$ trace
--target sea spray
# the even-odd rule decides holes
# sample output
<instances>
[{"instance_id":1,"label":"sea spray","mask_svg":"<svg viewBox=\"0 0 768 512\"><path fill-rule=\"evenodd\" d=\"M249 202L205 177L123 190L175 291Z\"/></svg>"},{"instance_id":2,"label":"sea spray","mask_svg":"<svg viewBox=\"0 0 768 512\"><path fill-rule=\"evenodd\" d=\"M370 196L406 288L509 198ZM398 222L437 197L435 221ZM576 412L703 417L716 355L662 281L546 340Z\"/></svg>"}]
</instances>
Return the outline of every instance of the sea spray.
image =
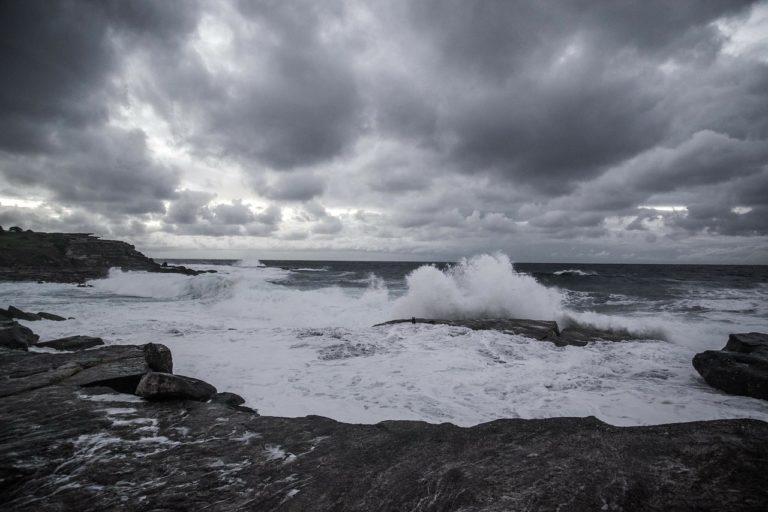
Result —
<instances>
[{"instance_id":1,"label":"sea spray","mask_svg":"<svg viewBox=\"0 0 768 512\"><path fill-rule=\"evenodd\" d=\"M485 254L463 259L447 270L442 270L430 265L420 267L406 277L408 288L406 294L395 302L392 315L397 318L418 317L449 319L460 319L490 317L523 318L550 320L559 318L562 314L562 295L557 289L544 287L529 275L517 273L508 257L500 253L490 255Z\"/></svg>"},{"instance_id":2,"label":"sea spray","mask_svg":"<svg viewBox=\"0 0 768 512\"><path fill-rule=\"evenodd\" d=\"M180 299L214 300L230 296L234 282L231 278L225 275L213 274L206 274L198 276L188 276L170 273L166 274L150 273L141 271L125 272L116 268L112 268L107 278L90 281L96 292L114 295L165 300Z\"/></svg>"}]
</instances>

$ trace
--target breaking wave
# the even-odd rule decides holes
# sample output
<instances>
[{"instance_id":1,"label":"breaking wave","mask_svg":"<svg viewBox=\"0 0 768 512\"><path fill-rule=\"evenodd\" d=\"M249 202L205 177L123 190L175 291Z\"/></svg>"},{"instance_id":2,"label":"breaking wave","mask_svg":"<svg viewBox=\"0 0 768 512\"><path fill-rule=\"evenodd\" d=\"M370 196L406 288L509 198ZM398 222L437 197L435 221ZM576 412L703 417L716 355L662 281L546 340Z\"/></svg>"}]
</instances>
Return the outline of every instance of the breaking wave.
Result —
<instances>
[{"instance_id":1,"label":"breaking wave","mask_svg":"<svg viewBox=\"0 0 768 512\"><path fill-rule=\"evenodd\" d=\"M395 317L420 317L450 319L462 319L486 317L498 317L544 319L555 319L561 317L563 296L559 290L543 286L529 275L517 273L507 255L499 253L491 255L485 254L461 260L458 264L446 270L442 270L430 265L420 267L406 277L407 293L395 302L393 312Z\"/></svg>"},{"instance_id":2,"label":"breaking wave","mask_svg":"<svg viewBox=\"0 0 768 512\"><path fill-rule=\"evenodd\" d=\"M582 277L589 276L593 276L597 275L597 272L591 271L585 271L578 269L566 269L562 270L553 272L553 275L558 276L577 276Z\"/></svg>"}]
</instances>

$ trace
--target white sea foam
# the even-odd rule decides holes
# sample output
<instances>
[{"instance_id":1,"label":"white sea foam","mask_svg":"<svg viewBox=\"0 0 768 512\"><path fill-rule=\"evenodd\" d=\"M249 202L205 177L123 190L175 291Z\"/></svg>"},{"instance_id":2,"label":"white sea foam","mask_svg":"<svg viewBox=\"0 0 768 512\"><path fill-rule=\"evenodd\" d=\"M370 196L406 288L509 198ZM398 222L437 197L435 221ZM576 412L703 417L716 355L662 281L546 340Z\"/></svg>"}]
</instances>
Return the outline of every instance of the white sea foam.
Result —
<instances>
[{"instance_id":1,"label":"white sea foam","mask_svg":"<svg viewBox=\"0 0 768 512\"><path fill-rule=\"evenodd\" d=\"M543 286L529 276L517 273L504 255L485 255L465 260L447 272L427 265L410 274L404 294L396 298L379 277L371 276L365 289L330 287L303 291L284 284L290 271L260 266L217 267L222 272L197 276L112 272L106 280L93 281L94 288L24 283L0 283L0 300L34 311L47 310L76 320L28 324L45 340L77 333L103 337L109 343L163 342L173 350L175 371L204 379L220 389L238 393L262 414L289 416L317 414L343 421L369 423L387 419L409 419L470 425L502 417L594 416L616 425L632 425L733 417L749 417L768 420L768 408L763 401L726 395L706 386L689 364L695 351L722 347L730 330L767 331L765 317L720 311L690 323L670 312L617 316L569 310L567 295ZM492 331L473 331L457 327L410 324L372 328L373 324L394 318L413 316L460 318L492 316L571 320L603 327L646 333L650 341L594 344L567 348ZM739 312L760 300L738 292L701 295L712 306ZM106 409L115 420L130 421L132 410ZM765 308L765 302L750 307Z\"/></svg>"},{"instance_id":2,"label":"white sea foam","mask_svg":"<svg viewBox=\"0 0 768 512\"><path fill-rule=\"evenodd\" d=\"M422 266L407 276L408 292L395 303L393 311L395 317L416 317L459 319L489 317L501 317L543 319L553 319L562 315L562 296L557 290L544 287L531 276L516 273L507 255L498 253L493 255L483 255L461 260L456 266L444 271L432 266Z\"/></svg>"},{"instance_id":3,"label":"white sea foam","mask_svg":"<svg viewBox=\"0 0 768 512\"><path fill-rule=\"evenodd\" d=\"M597 272L591 271L585 271L578 269L566 269L564 270L556 271L552 274L559 276L566 276L571 275L584 277L585 276L592 276L597 275Z\"/></svg>"},{"instance_id":4,"label":"white sea foam","mask_svg":"<svg viewBox=\"0 0 768 512\"><path fill-rule=\"evenodd\" d=\"M235 266L243 268L261 268L266 266L259 260L254 257L250 256L246 256L238 261Z\"/></svg>"}]
</instances>

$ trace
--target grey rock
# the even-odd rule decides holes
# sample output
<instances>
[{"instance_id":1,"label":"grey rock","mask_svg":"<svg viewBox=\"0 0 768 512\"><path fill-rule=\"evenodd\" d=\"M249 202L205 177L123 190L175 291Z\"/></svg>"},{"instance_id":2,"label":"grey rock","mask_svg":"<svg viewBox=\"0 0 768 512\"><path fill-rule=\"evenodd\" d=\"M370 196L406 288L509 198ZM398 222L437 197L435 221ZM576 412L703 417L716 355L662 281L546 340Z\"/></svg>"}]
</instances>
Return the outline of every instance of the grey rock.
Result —
<instances>
[{"instance_id":1,"label":"grey rock","mask_svg":"<svg viewBox=\"0 0 768 512\"><path fill-rule=\"evenodd\" d=\"M10 322L4 322L0 324L0 346L11 349L18 350L27 351L29 346L35 345L39 338L32 330L13 321Z\"/></svg>"},{"instance_id":2,"label":"grey rock","mask_svg":"<svg viewBox=\"0 0 768 512\"><path fill-rule=\"evenodd\" d=\"M188 400L207 401L216 395L217 391L215 387L201 380L189 377L167 373L155 372L150 372L143 376L135 390L135 394L150 400Z\"/></svg>"},{"instance_id":3,"label":"grey rock","mask_svg":"<svg viewBox=\"0 0 768 512\"><path fill-rule=\"evenodd\" d=\"M13 316L6 309L0 308L0 322L13 320Z\"/></svg>"},{"instance_id":4,"label":"grey rock","mask_svg":"<svg viewBox=\"0 0 768 512\"><path fill-rule=\"evenodd\" d=\"M0 397L13 395L56 384L83 386L106 386L122 392L133 393L142 377L149 371L172 372L170 349L157 343L141 346L127 345L107 346L91 350L68 353L38 353L18 352L0 354L0 365L4 372L0 377Z\"/></svg>"},{"instance_id":5,"label":"grey rock","mask_svg":"<svg viewBox=\"0 0 768 512\"><path fill-rule=\"evenodd\" d=\"M722 350L744 353L749 353L760 354L768 358L768 334L753 332L748 333L742 333L730 334L726 345Z\"/></svg>"},{"instance_id":6,"label":"grey rock","mask_svg":"<svg viewBox=\"0 0 768 512\"><path fill-rule=\"evenodd\" d=\"M43 319L47 320L58 321L65 321L66 319L67 318L61 316L46 312L38 312L37 315Z\"/></svg>"},{"instance_id":7,"label":"grey rock","mask_svg":"<svg viewBox=\"0 0 768 512\"><path fill-rule=\"evenodd\" d=\"M244 404L245 400L241 396L234 393L228 392L218 392L211 400L211 402L216 403L221 403L232 406L238 406Z\"/></svg>"},{"instance_id":8,"label":"grey rock","mask_svg":"<svg viewBox=\"0 0 768 512\"><path fill-rule=\"evenodd\" d=\"M104 345L103 339L98 337L85 336L77 335L38 343L36 346L50 348L58 350L81 350L98 346Z\"/></svg>"},{"instance_id":9,"label":"grey rock","mask_svg":"<svg viewBox=\"0 0 768 512\"><path fill-rule=\"evenodd\" d=\"M42 319L39 315L32 313L26 312L14 306L10 305L7 310L11 317L17 319L29 321L38 321Z\"/></svg>"},{"instance_id":10,"label":"grey rock","mask_svg":"<svg viewBox=\"0 0 768 512\"><path fill-rule=\"evenodd\" d=\"M768 400L768 357L754 353L744 353L721 350L717 351L710 350L695 355L692 362L694 367L709 385L731 394L746 396Z\"/></svg>"}]
</instances>

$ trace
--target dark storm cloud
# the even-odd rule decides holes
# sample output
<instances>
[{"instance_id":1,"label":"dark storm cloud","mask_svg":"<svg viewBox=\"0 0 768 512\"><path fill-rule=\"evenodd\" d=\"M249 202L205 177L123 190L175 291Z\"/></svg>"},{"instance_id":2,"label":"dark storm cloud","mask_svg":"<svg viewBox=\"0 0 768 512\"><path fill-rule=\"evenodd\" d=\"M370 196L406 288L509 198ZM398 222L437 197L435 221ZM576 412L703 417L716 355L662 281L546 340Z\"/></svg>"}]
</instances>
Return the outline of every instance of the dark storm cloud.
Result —
<instances>
[{"instance_id":1,"label":"dark storm cloud","mask_svg":"<svg viewBox=\"0 0 768 512\"><path fill-rule=\"evenodd\" d=\"M300 173L294 173L279 176L270 182L266 182L262 180L254 180L254 188L263 196L269 199L289 201L307 201L323 193L325 186L324 180L320 177L314 174Z\"/></svg>"},{"instance_id":2,"label":"dark storm cloud","mask_svg":"<svg viewBox=\"0 0 768 512\"><path fill-rule=\"evenodd\" d=\"M234 200L229 203L212 204L216 194L202 191L184 190L177 193L176 199L171 202L167 212L163 219L163 229L169 233L187 235L228 236L245 235L266 236L276 231L282 219L281 210L275 205L256 211L241 200Z\"/></svg>"},{"instance_id":3,"label":"dark storm cloud","mask_svg":"<svg viewBox=\"0 0 768 512\"><path fill-rule=\"evenodd\" d=\"M746 20L755 2L730 0L625 2L576 0L559 2L449 0L374 2L278 0L228 2L48 1L0 2L0 67L7 78L0 82L0 184L22 199L26 193L67 207L56 215L74 226L94 225L130 236L157 229L173 234L277 236L287 240L341 240L360 248L361 240L402 238L421 251L424 243L495 247L517 238L609 240L611 235L663 242L671 237L764 236L768 231L768 62L731 49L721 20ZM262 209L251 206L253 193L275 204ZM376 210L358 218L338 212L359 210ZM675 212L654 210L653 205L679 206ZM251 188L241 194L234 182Z\"/></svg>"},{"instance_id":4,"label":"dark storm cloud","mask_svg":"<svg viewBox=\"0 0 768 512\"><path fill-rule=\"evenodd\" d=\"M143 131L136 129L124 129L108 125L110 109L117 108L121 93L113 78L120 65L119 39L126 38L137 44L147 38L165 49L180 40L182 34L194 27L194 3L188 2L180 11L178 2L99 2L77 1L47 2L34 0L27 2L3 2L0 6L0 69L4 69L4 78L0 83L0 173L12 184L32 187L50 193L51 198L66 204L79 205L110 214L135 214L164 211L163 200L172 197L178 181L178 172L154 162L149 154Z\"/></svg>"},{"instance_id":5,"label":"dark storm cloud","mask_svg":"<svg viewBox=\"0 0 768 512\"><path fill-rule=\"evenodd\" d=\"M710 24L711 20L741 10L748 2L648 2L626 3L565 2L554 5L538 2L422 2L414 4L411 13L415 26L433 36L433 53L443 66L435 75L449 73L455 91L455 104L444 110L440 125L452 142L448 148L453 160L466 172L490 171L517 182L531 185L544 194L566 194L574 184L602 173L608 167L664 141L677 113L670 101L676 93L657 67L669 59L701 60L706 67L720 47L723 38Z\"/></svg>"},{"instance_id":6,"label":"dark storm cloud","mask_svg":"<svg viewBox=\"0 0 768 512\"><path fill-rule=\"evenodd\" d=\"M212 69L196 49L190 47L184 59L174 65L150 56L151 80L143 84L145 91L159 109L169 114L180 106L185 114L181 131L186 131L188 140L201 152L235 159L257 169L266 166L275 170L287 170L324 162L341 154L358 136L362 125L362 104L353 69L343 57L346 50L326 41L322 34L326 23L333 23L344 15L343 9L330 2L238 2L236 12L229 15L236 19L231 47L232 69Z\"/></svg>"}]
</instances>

